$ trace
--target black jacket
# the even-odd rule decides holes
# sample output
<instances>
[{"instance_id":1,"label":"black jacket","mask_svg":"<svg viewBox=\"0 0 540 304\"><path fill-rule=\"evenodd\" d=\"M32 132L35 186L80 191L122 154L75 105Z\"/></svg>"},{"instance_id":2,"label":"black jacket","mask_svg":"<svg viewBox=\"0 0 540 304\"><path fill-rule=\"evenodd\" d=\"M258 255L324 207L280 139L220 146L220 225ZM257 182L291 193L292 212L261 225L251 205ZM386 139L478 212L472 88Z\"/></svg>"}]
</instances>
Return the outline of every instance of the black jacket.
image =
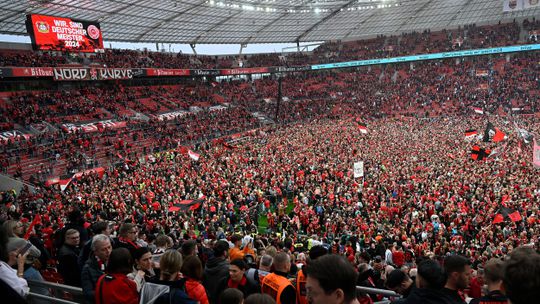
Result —
<instances>
[{"instance_id":1,"label":"black jacket","mask_svg":"<svg viewBox=\"0 0 540 304\"><path fill-rule=\"evenodd\" d=\"M79 248L71 245L63 244L58 253L58 271L62 276L64 280L64 284L77 287L81 287L81 271L78 264Z\"/></svg>"},{"instance_id":2,"label":"black jacket","mask_svg":"<svg viewBox=\"0 0 540 304\"><path fill-rule=\"evenodd\" d=\"M217 302L219 298L219 285L223 279L229 277L229 262L225 258L221 257L210 258L206 264L204 272L203 279L202 283L206 290L209 301L212 304Z\"/></svg>"},{"instance_id":3,"label":"black jacket","mask_svg":"<svg viewBox=\"0 0 540 304\"><path fill-rule=\"evenodd\" d=\"M489 292L486 296L480 298L476 298L472 300L471 300L469 304L475 304L490 303L494 304L497 303L504 304L508 302L506 296L501 293L501 291L495 290L497 291L493 291Z\"/></svg>"},{"instance_id":4,"label":"black jacket","mask_svg":"<svg viewBox=\"0 0 540 304\"><path fill-rule=\"evenodd\" d=\"M83 267L81 278L81 282L83 294L90 304L95 302L95 289L98 279L104 274L103 267L100 267L100 263L99 263L93 254L87 261Z\"/></svg>"}]
</instances>

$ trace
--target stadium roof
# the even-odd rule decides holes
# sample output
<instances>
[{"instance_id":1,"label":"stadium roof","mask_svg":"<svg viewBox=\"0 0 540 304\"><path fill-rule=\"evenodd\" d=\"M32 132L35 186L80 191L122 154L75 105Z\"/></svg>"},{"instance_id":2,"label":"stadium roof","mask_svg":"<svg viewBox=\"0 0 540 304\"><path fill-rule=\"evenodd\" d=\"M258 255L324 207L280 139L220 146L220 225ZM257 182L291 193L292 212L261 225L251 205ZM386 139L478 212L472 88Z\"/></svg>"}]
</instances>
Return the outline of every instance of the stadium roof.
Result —
<instances>
[{"instance_id":1,"label":"stadium roof","mask_svg":"<svg viewBox=\"0 0 540 304\"><path fill-rule=\"evenodd\" d=\"M161 0L46 0L26 1L0 0L0 34L27 35L24 16L29 13L52 15L100 22L104 39L109 41L211 44L228 43L272 43L341 40L374 36L380 34L398 34L403 32L457 28L459 25L495 23L516 18L539 16L540 7L511 12L503 12L503 0L350 0Z\"/></svg>"}]
</instances>

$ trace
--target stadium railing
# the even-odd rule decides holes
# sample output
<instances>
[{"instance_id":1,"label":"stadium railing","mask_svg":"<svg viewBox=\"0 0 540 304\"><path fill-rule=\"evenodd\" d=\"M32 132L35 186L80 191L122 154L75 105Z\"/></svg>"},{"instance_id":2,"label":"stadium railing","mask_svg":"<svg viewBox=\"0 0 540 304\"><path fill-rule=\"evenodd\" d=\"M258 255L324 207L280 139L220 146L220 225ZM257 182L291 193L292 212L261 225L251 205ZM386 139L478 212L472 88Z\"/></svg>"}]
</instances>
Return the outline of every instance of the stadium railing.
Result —
<instances>
[{"instance_id":1,"label":"stadium railing","mask_svg":"<svg viewBox=\"0 0 540 304\"><path fill-rule=\"evenodd\" d=\"M388 304L392 302L394 300L398 299L402 297L403 296L399 294L394 292L394 291L382 289L366 287L362 286L356 286L357 293L358 292L360 292L370 294L382 295L385 299L380 301L374 302L374 304Z\"/></svg>"},{"instance_id":2,"label":"stadium railing","mask_svg":"<svg viewBox=\"0 0 540 304\"><path fill-rule=\"evenodd\" d=\"M87 302L84 296L81 288L50 282L45 281L41 281L27 280L30 291L28 295L27 299L29 303L53 303L66 304L85 303ZM49 295L45 295L34 292L36 288L45 288L49 291Z\"/></svg>"}]
</instances>

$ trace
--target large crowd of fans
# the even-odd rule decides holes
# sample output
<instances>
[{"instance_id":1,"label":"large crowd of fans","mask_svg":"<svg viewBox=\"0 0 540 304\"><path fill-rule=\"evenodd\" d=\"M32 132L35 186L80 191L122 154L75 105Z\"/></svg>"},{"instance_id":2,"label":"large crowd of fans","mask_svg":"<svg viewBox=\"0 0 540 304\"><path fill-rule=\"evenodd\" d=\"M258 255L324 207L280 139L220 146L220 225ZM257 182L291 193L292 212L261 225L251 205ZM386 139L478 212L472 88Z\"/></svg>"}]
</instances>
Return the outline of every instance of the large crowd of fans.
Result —
<instances>
[{"instance_id":1,"label":"large crowd of fans","mask_svg":"<svg viewBox=\"0 0 540 304\"><path fill-rule=\"evenodd\" d=\"M322 44L311 53L298 52L280 55L276 54L269 54L226 56L189 55L180 53L174 54L163 52L153 52L146 50L124 50L108 49L103 53L88 55L65 54L58 52L27 52L0 51L0 66L26 67L74 65L86 65L122 68L158 68L221 69L243 67L279 66L296 66L362 59L382 58L414 54L418 54L511 45L522 43L534 43L538 41L538 32L540 28L537 21L525 19L521 24L515 22L484 26L468 25L457 29L434 32L429 31L405 33L398 36L381 36L371 39L348 42L330 42ZM525 39L521 38L523 30Z\"/></svg>"},{"instance_id":2,"label":"large crowd of fans","mask_svg":"<svg viewBox=\"0 0 540 304\"><path fill-rule=\"evenodd\" d=\"M253 80L128 87L121 84L79 90L16 92L0 105L3 127L49 125L41 134L2 142L0 159L3 170L15 167L17 177L24 177L37 187L33 190L0 192L0 286L10 303L25 303L29 282L48 280L81 288L84 297L76 301L91 303L371 303L386 299L399 303L531 303L540 297L540 229L539 220L540 186L537 170L530 161L533 150L530 135L540 134L539 105L540 79L536 53L529 53L359 68L353 70L290 74L282 78L282 99L277 104L278 80L270 78ZM416 33L349 43L327 43L310 56L294 55L294 63L325 62L514 44L519 40L520 25L513 23L432 33ZM110 66L150 67L230 67L231 58L177 56L127 51L109 51L91 59ZM89 133L62 129L62 124L107 119L127 121L125 127ZM103 167L70 179L65 188L45 183L50 176ZM23 167L30 158L40 161L37 172L23 176ZM470 154L473 144L493 152L481 159ZM386 289L387 293L370 294L356 286ZM172 111L183 112L170 120L161 120L158 115ZM507 135L500 140L490 140L490 128ZM363 161L363 176L355 177L354 163ZM253 57L270 66L273 54ZM29 291L47 296L49 290L36 288ZM529 30L537 26L535 21L522 25ZM473 129L481 136L464 138ZM262 125L258 114L273 123Z\"/></svg>"}]
</instances>

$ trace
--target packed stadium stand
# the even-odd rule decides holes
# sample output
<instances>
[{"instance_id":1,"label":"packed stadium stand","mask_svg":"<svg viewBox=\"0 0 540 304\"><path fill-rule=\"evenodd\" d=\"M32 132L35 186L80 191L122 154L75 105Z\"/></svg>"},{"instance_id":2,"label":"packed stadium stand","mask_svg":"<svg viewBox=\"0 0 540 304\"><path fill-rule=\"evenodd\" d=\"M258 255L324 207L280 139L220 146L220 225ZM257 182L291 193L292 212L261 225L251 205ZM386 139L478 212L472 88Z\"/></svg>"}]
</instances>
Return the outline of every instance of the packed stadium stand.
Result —
<instances>
[{"instance_id":1,"label":"packed stadium stand","mask_svg":"<svg viewBox=\"0 0 540 304\"><path fill-rule=\"evenodd\" d=\"M101 7L72 0L18 4L1 0L0 34L32 35L32 45L0 43L0 284L8 303L315 303L535 303L540 297L540 177L540 68L538 39L540 6L537 1L454 0L384 1L326 1L307 6L299 1L234 2L202 1L163 1L150 6L143 1L102 1ZM111 41L175 43L224 43L254 43L320 41L314 50L276 53L221 55L182 54L159 51L104 48L102 38ZM39 37L51 32L85 36L76 42L39 44Z\"/></svg>"}]
</instances>

